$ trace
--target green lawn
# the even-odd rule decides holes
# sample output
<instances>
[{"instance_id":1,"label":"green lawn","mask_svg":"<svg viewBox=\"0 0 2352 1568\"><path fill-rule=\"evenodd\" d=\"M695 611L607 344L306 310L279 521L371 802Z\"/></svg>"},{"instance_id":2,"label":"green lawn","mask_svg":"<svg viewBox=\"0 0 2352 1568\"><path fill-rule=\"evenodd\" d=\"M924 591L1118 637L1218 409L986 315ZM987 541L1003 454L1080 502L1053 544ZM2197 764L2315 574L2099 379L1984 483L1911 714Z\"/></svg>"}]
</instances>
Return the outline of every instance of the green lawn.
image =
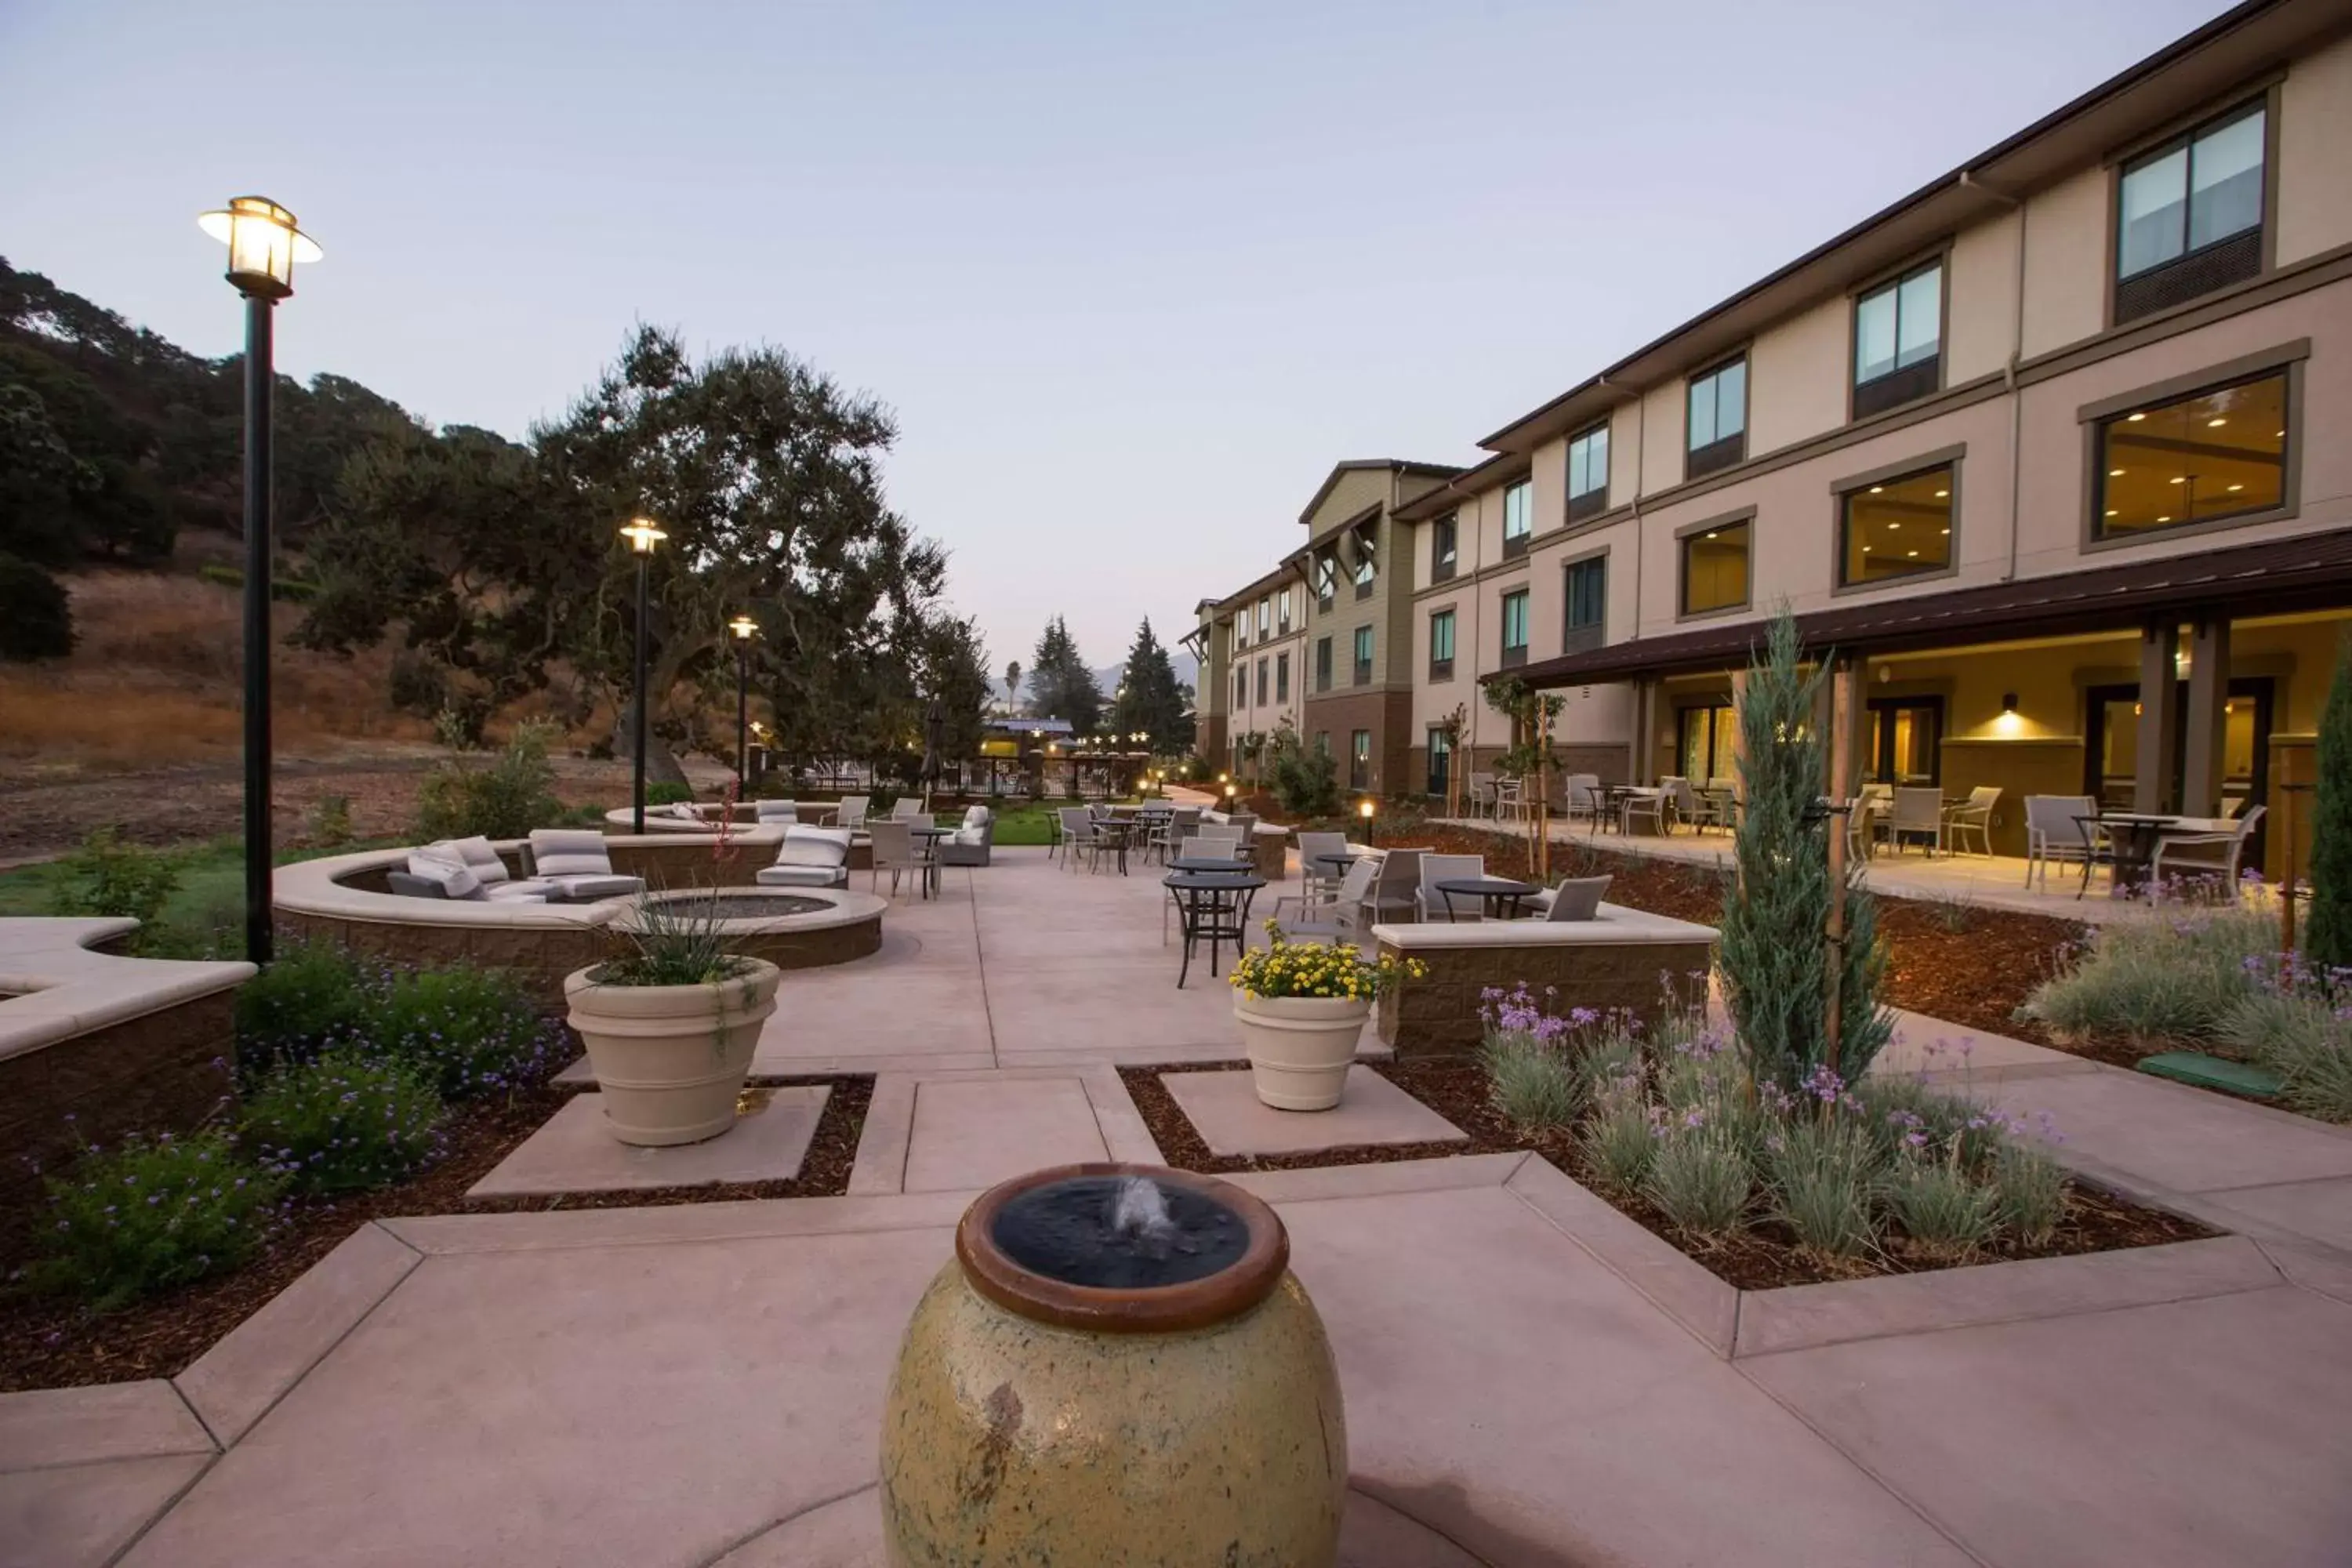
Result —
<instances>
[{"instance_id":1,"label":"green lawn","mask_svg":"<svg viewBox=\"0 0 2352 1568\"><path fill-rule=\"evenodd\" d=\"M1055 810L1080 803L1050 799L1045 801L994 805L996 826L993 842L999 847L1044 846L1052 842L1052 826ZM1139 804L1132 799L1118 803L1124 805Z\"/></svg>"},{"instance_id":2,"label":"green lawn","mask_svg":"<svg viewBox=\"0 0 2352 1568\"><path fill-rule=\"evenodd\" d=\"M244 913L243 849L240 838L225 837L157 852L171 858L178 874L178 885L165 903L154 931L140 945L154 956L201 957L219 952L234 955L241 948ZM65 861L54 861L0 872L0 917L55 915L57 892L72 876ZM364 848L390 846L394 840L357 842L332 849L308 848L280 851L275 858L279 865Z\"/></svg>"}]
</instances>

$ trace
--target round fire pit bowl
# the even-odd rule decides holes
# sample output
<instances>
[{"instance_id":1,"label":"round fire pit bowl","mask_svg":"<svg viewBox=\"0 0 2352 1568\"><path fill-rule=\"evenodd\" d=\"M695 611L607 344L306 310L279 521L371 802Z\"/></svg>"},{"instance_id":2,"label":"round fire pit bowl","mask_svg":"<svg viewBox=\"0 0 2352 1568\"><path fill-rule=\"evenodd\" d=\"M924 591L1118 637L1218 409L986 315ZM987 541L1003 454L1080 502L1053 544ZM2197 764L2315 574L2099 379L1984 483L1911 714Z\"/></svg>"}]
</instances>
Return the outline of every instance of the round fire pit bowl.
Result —
<instances>
[{"instance_id":1,"label":"round fire pit bowl","mask_svg":"<svg viewBox=\"0 0 2352 1568\"><path fill-rule=\"evenodd\" d=\"M956 1228L955 1254L931 1283L910 1321L890 1384L883 1427L881 1498L888 1562L910 1568L1055 1563L1258 1563L1315 1568L1334 1563L1348 1476L1345 1428L1336 1368L1320 1318L1288 1267L1287 1232L1269 1205L1225 1181L1154 1166L1090 1163L1045 1169L1002 1184L975 1200Z\"/></svg>"},{"instance_id":2,"label":"round fire pit bowl","mask_svg":"<svg viewBox=\"0 0 2352 1568\"><path fill-rule=\"evenodd\" d=\"M873 894L840 889L745 887L741 888L698 888L652 891L643 896L646 901L666 906L683 917L712 921L729 952L764 960L785 971L848 963L880 950L885 900ZM625 907L613 921L613 930L625 936L638 924L635 905Z\"/></svg>"}]
</instances>

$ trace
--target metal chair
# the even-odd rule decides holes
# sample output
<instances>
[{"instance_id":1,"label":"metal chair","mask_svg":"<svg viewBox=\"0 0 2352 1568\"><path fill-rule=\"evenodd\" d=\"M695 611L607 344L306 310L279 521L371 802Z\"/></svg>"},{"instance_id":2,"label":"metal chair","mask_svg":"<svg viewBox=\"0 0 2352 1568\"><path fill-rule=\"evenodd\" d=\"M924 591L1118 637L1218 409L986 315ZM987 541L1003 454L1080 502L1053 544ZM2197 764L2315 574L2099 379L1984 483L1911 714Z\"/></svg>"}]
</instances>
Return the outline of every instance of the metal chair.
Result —
<instances>
[{"instance_id":1,"label":"metal chair","mask_svg":"<svg viewBox=\"0 0 2352 1568\"><path fill-rule=\"evenodd\" d=\"M1300 831L1297 836L1303 894L1310 898L1335 888L1351 867L1333 869L1322 864L1322 857L1349 855L1348 840L1343 833Z\"/></svg>"},{"instance_id":2,"label":"metal chair","mask_svg":"<svg viewBox=\"0 0 2352 1568\"><path fill-rule=\"evenodd\" d=\"M1926 837L1930 856L1943 848L1943 807L1940 789L1931 786L1896 788L1893 792L1893 805L1882 826L1899 854L1907 837Z\"/></svg>"},{"instance_id":3,"label":"metal chair","mask_svg":"<svg viewBox=\"0 0 2352 1568\"><path fill-rule=\"evenodd\" d=\"M1959 853L1965 836L1972 832L1979 837L1981 854L1990 858L1990 827L1992 810L2003 792L1999 786L1980 785L1972 788L1966 803L1950 808L1946 815L1946 832L1948 846L1953 853Z\"/></svg>"},{"instance_id":4,"label":"metal chair","mask_svg":"<svg viewBox=\"0 0 2352 1568\"><path fill-rule=\"evenodd\" d=\"M869 821L868 830L871 840L870 891L877 888L881 871L889 870L892 879L891 896L897 898L901 876L912 873L919 892L926 889L935 860L927 844L919 847L914 839L910 824L894 817Z\"/></svg>"},{"instance_id":5,"label":"metal chair","mask_svg":"<svg viewBox=\"0 0 2352 1568\"><path fill-rule=\"evenodd\" d=\"M1442 921L1452 923L1458 918L1436 885L1439 881L1484 877L1486 872L1482 855L1423 854L1420 858L1419 873L1413 899L1419 920L1425 923ZM1482 918L1474 912L1472 919Z\"/></svg>"},{"instance_id":6,"label":"metal chair","mask_svg":"<svg viewBox=\"0 0 2352 1568\"><path fill-rule=\"evenodd\" d=\"M2246 843L2267 808L2258 804L2248 809L2228 830L2164 836L2156 847L2150 862L2150 889L2158 889L2168 873L2221 876L2224 887L2233 891L2237 887ZM2182 849L2203 849L2203 854L2179 854Z\"/></svg>"},{"instance_id":7,"label":"metal chair","mask_svg":"<svg viewBox=\"0 0 2352 1568\"><path fill-rule=\"evenodd\" d=\"M2025 887L2033 888L2038 869L2042 887L2046 891L2048 866L2053 862L2084 864L2086 887L2091 866L2104 858L2112 866L2112 850L2089 832L2084 819L2095 818L2099 808L2095 799L2088 795L2065 796L2032 795L2025 797L2028 849Z\"/></svg>"},{"instance_id":8,"label":"metal chair","mask_svg":"<svg viewBox=\"0 0 2352 1568\"><path fill-rule=\"evenodd\" d=\"M1670 831L1666 811L1669 796L1664 785L1625 795L1620 807L1620 830L1622 834L1631 834L1635 818L1647 818L1657 834L1664 835Z\"/></svg>"},{"instance_id":9,"label":"metal chair","mask_svg":"<svg viewBox=\"0 0 2352 1568\"><path fill-rule=\"evenodd\" d=\"M1363 918L1364 903L1381 868L1378 861L1370 858L1359 858L1338 881L1318 893L1311 890L1297 895L1282 895L1276 899L1272 917L1281 925L1286 939L1354 937L1368 929ZM1285 904L1296 906L1299 913L1292 921L1283 921L1282 912Z\"/></svg>"},{"instance_id":10,"label":"metal chair","mask_svg":"<svg viewBox=\"0 0 2352 1568\"><path fill-rule=\"evenodd\" d=\"M1600 781L1596 773L1570 773L1565 780L1565 814L1571 822L1579 817L1591 821L1599 810L1599 798L1596 793Z\"/></svg>"},{"instance_id":11,"label":"metal chair","mask_svg":"<svg viewBox=\"0 0 2352 1568\"><path fill-rule=\"evenodd\" d=\"M1400 848L1388 850L1381 858L1380 870L1363 901L1371 923L1376 923L1387 913L1408 914L1417 910L1422 850Z\"/></svg>"}]
</instances>

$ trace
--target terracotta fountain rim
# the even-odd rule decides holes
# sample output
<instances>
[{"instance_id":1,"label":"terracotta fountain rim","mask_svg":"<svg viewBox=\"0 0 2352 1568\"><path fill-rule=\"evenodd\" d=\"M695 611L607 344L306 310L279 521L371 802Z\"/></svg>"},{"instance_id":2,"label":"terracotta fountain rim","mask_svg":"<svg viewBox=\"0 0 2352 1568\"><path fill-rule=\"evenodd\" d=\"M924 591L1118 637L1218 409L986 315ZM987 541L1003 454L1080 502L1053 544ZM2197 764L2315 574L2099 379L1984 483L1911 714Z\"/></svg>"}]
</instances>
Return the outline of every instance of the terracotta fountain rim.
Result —
<instances>
[{"instance_id":1,"label":"terracotta fountain rim","mask_svg":"<svg viewBox=\"0 0 2352 1568\"><path fill-rule=\"evenodd\" d=\"M1010 1179L985 1192L967 1210L957 1226L955 1249L966 1280L982 1296L1019 1316L1065 1328L1112 1333L1162 1333L1204 1329L1240 1316L1267 1299L1286 1273L1289 1251L1286 1230L1270 1205L1233 1184L1210 1176L1149 1164L1096 1162L1049 1167ZM1006 1203L1033 1189L1076 1177L1143 1176L1216 1202L1236 1215L1248 1230L1248 1245L1234 1264L1204 1279L1150 1289L1114 1289L1073 1285L1027 1269L1010 1258L994 1241L994 1224Z\"/></svg>"}]
</instances>

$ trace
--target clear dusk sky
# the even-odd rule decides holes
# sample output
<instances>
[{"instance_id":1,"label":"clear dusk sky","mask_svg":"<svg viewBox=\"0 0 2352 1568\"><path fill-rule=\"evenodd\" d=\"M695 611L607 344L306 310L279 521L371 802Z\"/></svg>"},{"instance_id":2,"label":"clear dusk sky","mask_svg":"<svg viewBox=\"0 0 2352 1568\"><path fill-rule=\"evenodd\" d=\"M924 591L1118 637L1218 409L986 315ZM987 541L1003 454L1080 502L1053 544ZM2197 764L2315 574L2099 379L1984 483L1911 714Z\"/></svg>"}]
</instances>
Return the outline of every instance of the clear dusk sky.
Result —
<instances>
[{"instance_id":1,"label":"clear dusk sky","mask_svg":"<svg viewBox=\"0 0 2352 1568\"><path fill-rule=\"evenodd\" d=\"M582 389L638 318L678 328L697 349L761 341L786 346L897 408L902 437L887 471L893 504L952 550L952 600L982 621L995 666L1029 654L1045 617L1064 613L1090 663L1115 663L1144 615L1169 642L1190 628L1192 605L1264 572L1297 534L1297 514L1334 460L1375 455L1471 462L1476 438L2219 13L2215 0L1684 0L1678 4L792 4L0 0L0 253L207 355L236 348L239 310L194 214L247 191L287 204L327 250L279 317L280 369L351 375L428 418L520 434Z\"/></svg>"}]
</instances>

